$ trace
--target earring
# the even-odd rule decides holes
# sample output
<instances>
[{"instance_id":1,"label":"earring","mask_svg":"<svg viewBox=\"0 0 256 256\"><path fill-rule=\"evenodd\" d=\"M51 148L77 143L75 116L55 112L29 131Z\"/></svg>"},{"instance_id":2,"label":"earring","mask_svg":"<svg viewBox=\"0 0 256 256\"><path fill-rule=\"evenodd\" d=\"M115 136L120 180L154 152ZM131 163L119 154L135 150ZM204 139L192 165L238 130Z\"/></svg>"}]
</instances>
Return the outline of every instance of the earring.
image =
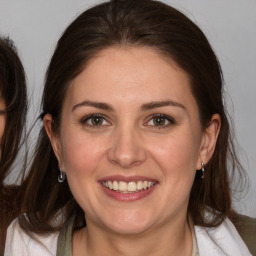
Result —
<instances>
[{"instance_id":1,"label":"earring","mask_svg":"<svg viewBox=\"0 0 256 256\"><path fill-rule=\"evenodd\" d=\"M58 181L59 183L63 183L65 181L66 177L65 173L60 170L62 169L59 169L58 177Z\"/></svg>"},{"instance_id":2,"label":"earring","mask_svg":"<svg viewBox=\"0 0 256 256\"><path fill-rule=\"evenodd\" d=\"M203 162L201 164L202 168L201 169L202 174L201 178L203 179L205 176L205 166Z\"/></svg>"}]
</instances>

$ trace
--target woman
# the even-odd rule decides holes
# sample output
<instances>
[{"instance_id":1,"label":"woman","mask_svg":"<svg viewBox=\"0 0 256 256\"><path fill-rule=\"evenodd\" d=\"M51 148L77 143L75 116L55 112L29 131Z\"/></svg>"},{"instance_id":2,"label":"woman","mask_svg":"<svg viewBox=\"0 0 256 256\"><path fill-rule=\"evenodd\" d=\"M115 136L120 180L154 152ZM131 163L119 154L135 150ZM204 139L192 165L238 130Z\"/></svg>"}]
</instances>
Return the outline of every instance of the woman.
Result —
<instances>
[{"instance_id":1,"label":"woman","mask_svg":"<svg viewBox=\"0 0 256 256\"><path fill-rule=\"evenodd\" d=\"M236 166L240 167L230 139L230 132L222 97L222 75L219 63L206 38L199 28L180 12L162 3L148 0L131 0L103 3L82 13L65 31L58 43L48 68L42 103L44 127L41 131L32 164L26 182L23 208L27 212L9 226L5 255L100 255L251 255L230 220L233 216L228 175L233 175ZM227 171L228 157L233 168Z\"/></svg>"},{"instance_id":2,"label":"woman","mask_svg":"<svg viewBox=\"0 0 256 256\"><path fill-rule=\"evenodd\" d=\"M15 48L11 40L7 38L0 38L0 220L1 218L0 227L0 255L3 250L3 246L5 239L5 233L8 226L15 216L16 218L19 213L15 211L15 199L19 189L18 186L10 186L4 185L5 178L9 173L20 148L21 145L22 133L25 121L27 105L26 86L24 70Z\"/></svg>"}]
</instances>

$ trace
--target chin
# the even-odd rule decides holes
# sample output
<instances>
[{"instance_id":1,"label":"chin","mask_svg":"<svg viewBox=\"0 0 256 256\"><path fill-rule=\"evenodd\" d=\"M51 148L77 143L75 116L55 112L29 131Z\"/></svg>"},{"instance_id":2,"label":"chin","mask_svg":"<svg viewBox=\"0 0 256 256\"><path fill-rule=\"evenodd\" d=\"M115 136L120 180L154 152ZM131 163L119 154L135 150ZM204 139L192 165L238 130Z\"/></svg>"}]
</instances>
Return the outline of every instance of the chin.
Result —
<instances>
[{"instance_id":1,"label":"chin","mask_svg":"<svg viewBox=\"0 0 256 256\"><path fill-rule=\"evenodd\" d=\"M125 223L118 225L110 225L112 226L108 228L111 229L112 232L122 235L137 235L141 234L145 232L149 229L149 226L147 225L137 225L133 223L133 224L129 222L130 223Z\"/></svg>"},{"instance_id":2,"label":"chin","mask_svg":"<svg viewBox=\"0 0 256 256\"><path fill-rule=\"evenodd\" d=\"M115 233L121 234L124 235L132 235L144 233L146 231L152 226L153 222L153 220L151 220L145 216L146 215L141 213L135 214L130 214L126 213L118 216L111 215L113 216L104 222L105 226L110 230Z\"/></svg>"}]
</instances>

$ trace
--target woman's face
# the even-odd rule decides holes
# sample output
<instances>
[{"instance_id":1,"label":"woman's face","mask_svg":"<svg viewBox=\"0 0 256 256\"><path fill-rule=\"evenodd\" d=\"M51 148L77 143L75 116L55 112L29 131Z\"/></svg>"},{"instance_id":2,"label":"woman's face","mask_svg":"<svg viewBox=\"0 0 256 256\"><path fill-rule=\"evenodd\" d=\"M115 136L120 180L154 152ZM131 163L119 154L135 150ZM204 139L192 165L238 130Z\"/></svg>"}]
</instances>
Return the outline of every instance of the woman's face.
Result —
<instances>
[{"instance_id":1,"label":"woman's face","mask_svg":"<svg viewBox=\"0 0 256 256\"><path fill-rule=\"evenodd\" d=\"M70 188L75 198L85 213L87 225L124 234L132 234L154 229L186 218L189 195L194 179L196 170L201 168L201 161L207 162L211 154L207 147L210 140L209 134L200 126L198 106L191 92L188 76L173 62L164 58L152 48L112 48L101 51L75 79L69 88L64 102L60 135L56 137L51 131L51 116L47 115L44 120L45 125L60 163L61 170L66 173Z\"/></svg>"},{"instance_id":2,"label":"woman's face","mask_svg":"<svg viewBox=\"0 0 256 256\"><path fill-rule=\"evenodd\" d=\"M1 95L1 92L0 94L0 146L1 146L2 138L4 132L5 126L6 118L5 114L6 115L4 111L5 109L5 102ZM0 148L0 157L1 155L1 147Z\"/></svg>"}]
</instances>

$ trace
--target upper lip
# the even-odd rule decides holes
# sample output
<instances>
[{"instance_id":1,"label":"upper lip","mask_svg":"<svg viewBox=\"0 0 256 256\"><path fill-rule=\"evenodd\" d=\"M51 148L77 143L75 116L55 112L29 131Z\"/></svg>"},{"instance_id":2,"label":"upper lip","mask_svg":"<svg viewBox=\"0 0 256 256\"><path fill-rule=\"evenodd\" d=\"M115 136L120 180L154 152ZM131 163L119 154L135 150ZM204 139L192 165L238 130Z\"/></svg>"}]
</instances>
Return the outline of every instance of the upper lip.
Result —
<instances>
[{"instance_id":1,"label":"upper lip","mask_svg":"<svg viewBox=\"0 0 256 256\"><path fill-rule=\"evenodd\" d=\"M135 181L133 182L144 181L148 181L157 182L157 180L156 179L144 176L129 176L115 175L111 175L113 176L108 176L104 177L99 180L100 182L107 181L119 181L130 182Z\"/></svg>"}]
</instances>

